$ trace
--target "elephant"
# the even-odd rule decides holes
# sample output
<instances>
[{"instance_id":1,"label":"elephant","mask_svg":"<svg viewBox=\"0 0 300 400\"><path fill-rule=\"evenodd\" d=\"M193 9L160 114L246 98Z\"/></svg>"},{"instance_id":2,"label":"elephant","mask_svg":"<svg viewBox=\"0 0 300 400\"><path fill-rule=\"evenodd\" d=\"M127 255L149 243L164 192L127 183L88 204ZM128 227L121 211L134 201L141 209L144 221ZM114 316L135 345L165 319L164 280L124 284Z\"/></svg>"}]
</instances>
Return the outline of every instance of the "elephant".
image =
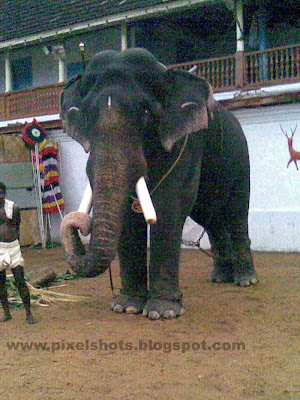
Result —
<instances>
[{"instance_id":1,"label":"elephant","mask_svg":"<svg viewBox=\"0 0 300 400\"><path fill-rule=\"evenodd\" d=\"M89 154L86 170L92 190L93 211L92 216L77 212L68 214L62 223L61 232L67 259L76 275L92 277L105 272L118 252L122 289L112 303L112 310L121 313L142 314L152 320L177 318L184 313L182 294L179 285L179 267L182 232L185 221L188 216L206 229L213 252L214 268L209 281L219 283L233 283L245 287L258 283L258 278L253 264L248 231L248 218L250 187L250 167L247 143L241 127L235 116L214 99L212 88L204 79L188 72L169 69L162 64L147 49L131 48L123 52L108 50L97 53L92 57L83 73L70 80L63 89L60 102L60 110L64 128L68 134L80 143ZM140 177L146 178L157 217L157 223L150 226L150 260L147 262L147 225L142 214L134 212L132 205L135 194L135 186ZM78 237L78 229L85 234L91 233L90 244L85 248Z\"/></svg>"}]
</instances>

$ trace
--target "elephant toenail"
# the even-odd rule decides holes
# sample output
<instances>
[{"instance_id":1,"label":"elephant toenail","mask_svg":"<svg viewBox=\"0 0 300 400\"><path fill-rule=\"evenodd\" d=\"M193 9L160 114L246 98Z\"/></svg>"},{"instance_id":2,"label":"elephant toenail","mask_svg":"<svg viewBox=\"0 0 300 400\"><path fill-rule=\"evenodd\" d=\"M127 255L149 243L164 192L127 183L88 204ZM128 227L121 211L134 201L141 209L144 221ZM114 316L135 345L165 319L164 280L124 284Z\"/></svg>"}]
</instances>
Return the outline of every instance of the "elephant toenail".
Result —
<instances>
[{"instance_id":1,"label":"elephant toenail","mask_svg":"<svg viewBox=\"0 0 300 400\"><path fill-rule=\"evenodd\" d=\"M179 313L180 316L184 314L185 313L185 309L183 308L182 307Z\"/></svg>"},{"instance_id":2,"label":"elephant toenail","mask_svg":"<svg viewBox=\"0 0 300 400\"><path fill-rule=\"evenodd\" d=\"M117 304L114 306L113 307L113 311L117 313L123 313L124 311L123 307L121 305Z\"/></svg>"},{"instance_id":3,"label":"elephant toenail","mask_svg":"<svg viewBox=\"0 0 300 400\"><path fill-rule=\"evenodd\" d=\"M162 317L163 315L163 318L167 319L171 319L176 317L176 313L172 310L166 310L165 312L164 310Z\"/></svg>"},{"instance_id":4,"label":"elephant toenail","mask_svg":"<svg viewBox=\"0 0 300 400\"><path fill-rule=\"evenodd\" d=\"M140 311L134 306L128 306L127 308L126 306L125 312L129 314L136 314Z\"/></svg>"},{"instance_id":5,"label":"elephant toenail","mask_svg":"<svg viewBox=\"0 0 300 400\"><path fill-rule=\"evenodd\" d=\"M160 318L160 314L156 311L150 311L148 314L148 318L152 320L158 320Z\"/></svg>"}]
</instances>

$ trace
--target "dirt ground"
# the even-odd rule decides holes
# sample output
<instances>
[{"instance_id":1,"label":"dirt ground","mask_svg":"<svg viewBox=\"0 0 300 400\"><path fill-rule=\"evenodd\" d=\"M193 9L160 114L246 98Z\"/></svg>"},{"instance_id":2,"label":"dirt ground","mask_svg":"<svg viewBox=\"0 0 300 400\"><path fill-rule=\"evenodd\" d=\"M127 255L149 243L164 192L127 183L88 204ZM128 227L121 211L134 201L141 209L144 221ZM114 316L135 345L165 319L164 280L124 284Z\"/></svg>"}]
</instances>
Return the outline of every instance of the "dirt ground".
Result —
<instances>
[{"instance_id":1,"label":"dirt ground","mask_svg":"<svg viewBox=\"0 0 300 400\"><path fill-rule=\"evenodd\" d=\"M140 315L134 316L111 313L109 305L112 297L110 289L108 273L96 278L65 281L66 287L55 290L65 293L89 296L89 300L79 303L56 303L48 307L34 306L33 311L39 322L32 326L25 324L25 310L12 310L13 320L0 325L0 399L12 400L35 399L110 400L192 400L196 399L211 400L243 399L268 400L300 399L299 336L299 254L255 253L254 260L260 279L258 286L249 288L236 287L231 284L211 284L206 280L212 268L211 259L196 250L183 250L181 265L181 286L184 295L186 314L178 319L167 321L150 321ZM43 250L23 249L27 272L48 265L57 267L62 274L68 270L61 248ZM114 261L112 269L115 287L119 288L118 261ZM16 348L11 350L12 342ZM44 350L37 346L46 346Z\"/></svg>"}]
</instances>

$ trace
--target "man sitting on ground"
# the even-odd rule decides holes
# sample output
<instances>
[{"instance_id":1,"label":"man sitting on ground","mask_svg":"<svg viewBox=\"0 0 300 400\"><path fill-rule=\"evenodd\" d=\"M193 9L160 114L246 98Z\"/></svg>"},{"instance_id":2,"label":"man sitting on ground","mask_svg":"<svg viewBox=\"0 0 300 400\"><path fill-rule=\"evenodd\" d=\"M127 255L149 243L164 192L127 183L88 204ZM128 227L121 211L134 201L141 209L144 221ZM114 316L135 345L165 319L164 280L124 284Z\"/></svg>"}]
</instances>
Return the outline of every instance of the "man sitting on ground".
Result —
<instances>
[{"instance_id":1,"label":"man sitting on ground","mask_svg":"<svg viewBox=\"0 0 300 400\"><path fill-rule=\"evenodd\" d=\"M32 315L30 307L30 294L24 278L24 259L23 259L19 243L19 235L21 216L19 207L11 201L5 199L6 195L6 187L4 183L0 181L0 298L4 311L4 316L0 320L0 322L5 322L12 319L9 309L7 288L6 287L6 269L10 267L13 273L17 287L24 305L26 312L26 319L29 324L33 324L35 320Z\"/></svg>"}]
</instances>

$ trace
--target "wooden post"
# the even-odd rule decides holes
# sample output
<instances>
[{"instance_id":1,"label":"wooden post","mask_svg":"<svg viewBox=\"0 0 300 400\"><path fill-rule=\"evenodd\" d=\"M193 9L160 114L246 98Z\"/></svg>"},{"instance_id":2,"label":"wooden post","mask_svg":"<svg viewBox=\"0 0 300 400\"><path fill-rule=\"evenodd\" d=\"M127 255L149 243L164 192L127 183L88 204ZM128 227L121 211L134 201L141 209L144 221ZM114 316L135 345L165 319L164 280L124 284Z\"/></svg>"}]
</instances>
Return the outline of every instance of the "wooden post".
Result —
<instances>
[{"instance_id":1,"label":"wooden post","mask_svg":"<svg viewBox=\"0 0 300 400\"><path fill-rule=\"evenodd\" d=\"M127 40L127 28L126 23L122 23L121 28L121 51L124 52L127 48L128 47Z\"/></svg>"},{"instance_id":2,"label":"wooden post","mask_svg":"<svg viewBox=\"0 0 300 400\"><path fill-rule=\"evenodd\" d=\"M236 33L237 47L237 51L235 56L236 62L236 69L235 86L240 89L243 88L244 84L244 36L243 30L244 32L243 9L243 0L237 0L235 4L236 10L235 8L236 20Z\"/></svg>"},{"instance_id":3,"label":"wooden post","mask_svg":"<svg viewBox=\"0 0 300 400\"><path fill-rule=\"evenodd\" d=\"M242 51L237 51L235 55L235 85L238 89L242 89L244 85L244 52Z\"/></svg>"},{"instance_id":4,"label":"wooden post","mask_svg":"<svg viewBox=\"0 0 300 400\"><path fill-rule=\"evenodd\" d=\"M266 27L266 23L267 19L265 7L261 4L260 7L258 19L258 23L259 43L259 50L263 50L267 49ZM259 60L259 79L264 82L267 78L267 60L266 55L265 53L260 55Z\"/></svg>"}]
</instances>

